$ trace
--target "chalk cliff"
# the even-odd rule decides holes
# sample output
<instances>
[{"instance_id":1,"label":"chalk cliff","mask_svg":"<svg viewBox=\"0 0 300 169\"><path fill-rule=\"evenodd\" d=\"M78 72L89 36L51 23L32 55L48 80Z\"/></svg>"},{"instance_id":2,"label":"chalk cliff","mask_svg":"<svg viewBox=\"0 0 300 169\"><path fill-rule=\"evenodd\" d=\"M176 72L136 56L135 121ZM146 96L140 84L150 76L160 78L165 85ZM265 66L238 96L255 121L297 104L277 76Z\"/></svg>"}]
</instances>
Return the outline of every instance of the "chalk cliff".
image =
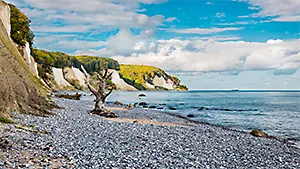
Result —
<instances>
[{"instance_id":1,"label":"chalk cliff","mask_svg":"<svg viewBox=\"0 0 300 169\"><path fill-rule=\"evenodd\" d=\"M8 36L10 37L11 29L11 24L10 19L11 15L10 13L10 9L9 5L5 2L1 0L0 1L0 18L4 27L6 31Z\"/></svg>"}]
</instances>

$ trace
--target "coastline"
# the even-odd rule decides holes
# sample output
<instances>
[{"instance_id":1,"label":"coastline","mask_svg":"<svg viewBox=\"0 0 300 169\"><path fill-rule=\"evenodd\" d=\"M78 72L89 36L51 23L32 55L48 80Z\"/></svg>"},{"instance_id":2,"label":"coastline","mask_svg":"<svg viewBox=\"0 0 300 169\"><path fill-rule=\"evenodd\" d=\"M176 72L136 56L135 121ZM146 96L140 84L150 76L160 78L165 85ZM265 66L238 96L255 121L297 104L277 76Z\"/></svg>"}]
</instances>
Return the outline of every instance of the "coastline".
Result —
<instances>
[{"instance_id":1,"label":"coastline","mask_svg":"<svg viewBox=\"0 0 300 169\"><path fill-rule=\"evenodd\" d=\"M201 122L195 121L168 113L154 110L148 110L140 108L135 108L131 110L127 110L119 106L109 106L114 108L114 112L118 114L121 119L132 119L124 122L107 120L101 117L86 113L93 107L93 103L89 101L78 101L59 99L55 99L56 103L61 106L66 108L55 110L56 115L47 118L22 115L16 114L18 123L24 125L35 125L34 129L41 131L46 131L50 134L33 134L29 132L26 134L33 135L33 142L43 145L51 144L55 148L44 153L49 154L55 158L67 157L73 165L79 168L104 167L142 167L146 168L157 167L170 168L168 167L213 168L252 168L259 167L264 168L299 167L300 163L300 150L280 141L271 139L259 138L254 137L247 133ZM138 123L137 119L149 119L146 123ZM175 125L159 125L161 124L177 124Z\"/></svg>"}]
</instances>

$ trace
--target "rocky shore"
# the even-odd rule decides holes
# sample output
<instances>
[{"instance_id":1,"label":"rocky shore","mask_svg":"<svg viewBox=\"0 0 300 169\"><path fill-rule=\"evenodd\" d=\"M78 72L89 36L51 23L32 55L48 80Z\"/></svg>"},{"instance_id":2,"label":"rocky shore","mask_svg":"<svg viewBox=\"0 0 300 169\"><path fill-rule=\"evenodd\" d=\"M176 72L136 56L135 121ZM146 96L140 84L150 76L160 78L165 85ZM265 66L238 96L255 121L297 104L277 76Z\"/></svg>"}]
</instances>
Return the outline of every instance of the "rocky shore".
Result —
<instances>
[{"instance_id":1,"label":"rocky shore","mask_svg":"<svg viewBox=\"0 0 300 169\"><path fill-rule=\"evenodd\" d=\"M15 114L16 120L21 127L17 128L13 125L6 125L6 132L1 132L1 138L6 139L11 145L7 148L1 147L0 168L34 168L39 165L45 168L54 168L60 165L66 168L300 168L300 150L282 142L273 139L259 138L254 137L249 134L206 124L195 123L188 120L156 111L137 108L128 110L123 107L109 107L120 117L116 119L107 119L87 113L93 108L93 102L59 99L55 99L56 103L65 109L54 110L57 115L46 118ZM21 152L29 152L28 154Z\"/></svg>"}]
</instances>

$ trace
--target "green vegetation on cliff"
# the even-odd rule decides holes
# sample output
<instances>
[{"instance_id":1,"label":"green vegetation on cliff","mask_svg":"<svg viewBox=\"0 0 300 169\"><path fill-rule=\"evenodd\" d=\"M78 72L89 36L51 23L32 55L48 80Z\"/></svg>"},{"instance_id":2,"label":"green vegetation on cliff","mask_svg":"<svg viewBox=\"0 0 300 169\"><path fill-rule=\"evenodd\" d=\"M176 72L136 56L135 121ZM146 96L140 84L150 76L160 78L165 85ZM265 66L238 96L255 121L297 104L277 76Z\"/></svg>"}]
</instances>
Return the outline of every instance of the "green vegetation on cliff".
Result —
<instances>
[{"instance_id":1,"label":"green vegetation on cliff","mask_svg":"<svg viewBox=\"0 0 300 169\"><path fill-rule=\"evenodd\" d=\"M27 16L23 14L20 10L13 5L11 4L9 4L11 12L11 37L15 43L16 43L19 45L25 45L27 41L30 45L30 47L31 47L33 43L34 35L32 31L30 29L30 21L27 17Z\"/></svg>"},{"instance_id":2,"label":"green vegetation on cliff","mask_svg":"<svg viewBox=\"0 0 300 169\"><path fill-rule=\"evenodd\" d=\"M88 73L92 74L94 72L98 72L102 69L106 68L118 70L120 69L120 66L118 62L112 59L108 58L102 58L94 56L71 56L67 54L60 52L51 52L43 50L35 49L33 49L32 54L35 60L38 64L38 69L40 77L45 78L46 78L47 74L46 73L52 74L52 70L51 67L61 68L66 67L70 67L72 66L79 69L82 64L84 66Z\"/></svg>"},{"instance_id":3,"label":"green vegetation on cliff","mask_svg":"<svg viewBox=\"0 0 300 169\"><path fill-rule=\"evenodd\" d=\"M166 74L163 70L153 66L141 65L132 65L122 64L120 67L120 75L125 81L127 83L133 86L139 90L146 90L150 88L146 86L146 82L150 84L152 83L153 79L155 76L162 77L166 80L170 79L171 80L172 80L175 86L175 90L187 90L187 87L183 85L180 85L180 80L177 78L173 76ZM164 88L163 87L155 86L157 90L168 90Z\"/></svg>"}]
</instances>

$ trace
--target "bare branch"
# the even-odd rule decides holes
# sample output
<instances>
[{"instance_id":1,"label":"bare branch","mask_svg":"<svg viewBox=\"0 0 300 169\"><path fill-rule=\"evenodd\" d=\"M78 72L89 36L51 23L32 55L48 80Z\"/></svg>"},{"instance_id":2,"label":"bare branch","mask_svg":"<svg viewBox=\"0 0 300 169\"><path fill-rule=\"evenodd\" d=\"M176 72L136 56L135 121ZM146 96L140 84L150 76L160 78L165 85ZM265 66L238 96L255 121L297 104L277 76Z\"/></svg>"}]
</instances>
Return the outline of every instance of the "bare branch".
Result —
<instances>
[{"instance_id":1,"label":"bare branch","mask_svg":"<svg viewBox=\"0 0 300 169\"><path fill-rule=\"evenodd\" d=\"M83 65L81 65L81 69L82 69L84 74L86 78L86 81L90 79L90 76L86 71Z\"/></svg>"},{"instance_id":2,"label":"bare branch","mask_svg":"<svg viewBox=\"0 0 300 169\"><path fill-rule=\"evenodd\" d=\"M103 99L104 102L108 96L113 92L113 88L110 88L109 92L106 94L105 95Z\"/></svg>"},{"instance_id":3,"label":"bare branch","mask_svg":"<svg viewBox=\"0 0 300 169\"><path fill-rule=\"evenodd\" d=\"M99 73L95 72L95 73L100 81L101 81L102 83L103 79Z\"/></svg>"},{"instance_id":4,"label":"bare branch","mask_svg":"<svg viewBox=\"0 0 300 169\"><path fill-rule=\"evenodd\" d=\"M103 79L108 79L106 77L108 73L108 69L105 69L105 72L103 76Z\"/></svg>"},{"instance_id":5,"label":"bare branch","mask_svg":"<svg viewBox=\"0 0 300 169\"><path fill-rule=\"evenodd\" d=\"M113 72L111 72L107 77L108 80L113 74Z\"/></svg>"},{"instance_id":6,"label":"bare branch","mask_svg":"<svg viewBox=\"0 0 300 169\"><path fill-rule=\"evenodd\" d=\"M90 91L97 97L98 94L95 88L89 83L90 77L90 76L86 71L83 65L81 65L81 69L82 69L84 74L86 78L85 81Z\"/></svg>"}]
</instances>

